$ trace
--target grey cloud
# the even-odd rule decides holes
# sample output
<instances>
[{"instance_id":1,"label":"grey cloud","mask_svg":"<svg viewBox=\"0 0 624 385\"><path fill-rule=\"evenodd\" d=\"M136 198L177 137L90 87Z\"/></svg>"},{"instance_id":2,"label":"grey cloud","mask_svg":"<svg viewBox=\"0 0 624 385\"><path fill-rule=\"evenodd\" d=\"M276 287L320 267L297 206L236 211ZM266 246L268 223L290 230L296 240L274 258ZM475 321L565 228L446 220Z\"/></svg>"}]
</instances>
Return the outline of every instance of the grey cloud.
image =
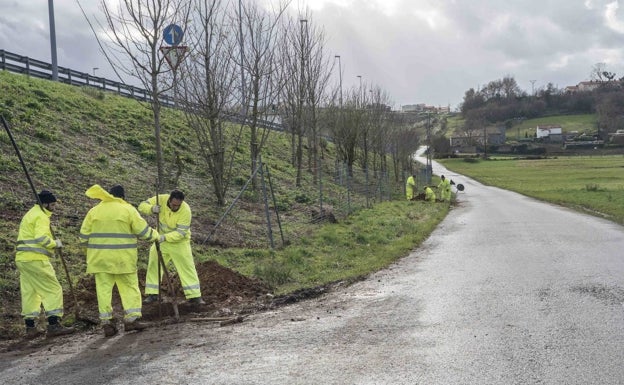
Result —
<instances>
[{"instance_id":1,"label":"grey cloud","mask_svg":"<svg viewBox=\"0 0 624 385\"><path fill-rule=\"evenodd\" d=\"M592 64L611 60L608 69L622 76L624 69L614 58L624 56L621 33L605 24L605 7L615 0L523 0L511 1L489 0L395 0L397 12L389 14L380 11L371 0L357 0L347 8L327 2L325 7L313 12L312 21L323 26L327 34L327 53L341 55L345 88L358 86L358 74L368 84L378 85L385 89L398 107L403 104L423 103L456 107L462 100L465 91L512 74L523 89L530 91L533 79L537 90L550 82L562 88L588 79ZM0 49L47 61L50 55L47 2L0 0ZM89 27L74 0L55 0L55 10L59 65L87 72L98 66L98 75L114 77ZM89 16L101 15L96 0L80 0ZM624 22L624 5L613 16Z\"/></svg>"}]
</instances>

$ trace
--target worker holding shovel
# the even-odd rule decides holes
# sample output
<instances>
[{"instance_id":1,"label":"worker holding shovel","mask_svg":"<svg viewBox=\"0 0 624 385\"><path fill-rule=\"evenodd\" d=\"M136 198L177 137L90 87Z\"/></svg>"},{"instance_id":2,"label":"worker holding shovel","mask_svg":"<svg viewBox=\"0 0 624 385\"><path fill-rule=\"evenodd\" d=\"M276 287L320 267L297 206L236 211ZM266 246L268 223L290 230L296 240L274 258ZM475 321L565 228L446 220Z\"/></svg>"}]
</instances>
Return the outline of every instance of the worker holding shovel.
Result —
<instances>
[{"instance_id":1,"label":"worker holding shovel","mask_svg":"<svg viewBox=\"0 0 624 385\"><path fill-rule=\"evenodd\" d=\"M43 189L38 195L38 201L24 216L21 221L18 234L16 250L16 265L20 275L20 287L22 307L22 315L25 321L27 338L34 338L41 334L35 324L35 320L39 317L42 304L48 321L47 332L47 337L69 334L75 332L74 328L63 326L60 322L64 310L63 303L63 291L50 260L54 255L54 248L62 248L62 241L51 236L50 219L57 203L55 195L49 191Z\"/></svg>"},{"instance_id":2,"label":"worker holding shovel","mask_svg":"<svg viewBox=\"0 0 624 385\"><path fill-rule=\"evenodd\" d=\"M87 246L87 273L94 274L98 301L99 316L103 326L105 337L111 337L117 333L117 327L114 322L112 302L112 291L116 284L121 299L124 312L124 331L145 329L147 325L140 321L142 314L141 296L138 279L137 268L138 253L137 248L138 238L150 241L156 241L160 238L158 232L149 226L146 221L133 206L125 201L125 192L123 186L117 185L107 191L97 184L86 190L86 195L91 198L101 200L98 204L89 210L82 224L80 231L81 243Z\"/></svg>"},{"instance_id":3,"label":"worker holding shovel","mask_svg":"<svg viewBox=\"0 0 624 385\"><path fill-rule=\"evenodd\" d=\"M191 223L192 215L190 207L184 200L185 196L181 190L174 190L169 194L159 194L140 203L137 209L146 216L153 213L158 215L160 237L159 244L165 265L172 263L178 273L186 299L193 305L201 305L206 304L201 297L200 283L194 262L191 246ZM146 277L145 299L142 303L147 304L158 301L159 285L160 279L165 272L161 271L161 277L158 276L158 256L156 245L152 245L149 255L149 259Z\"/></svg>"},{"instance_id":4,"label":"worker holding shovel","mask_svg":"<svg viewBox=\"0 0 624 385\"><path fill-rule=\"evenodd\" d=\"M452 194L451 193L451 185L449 180L443 175L441 175L441 180L437 187L439 192L440 192L440 200L443 201L450 202Z\"/></svg>"},{"instance_id":5,"label":"worker holding shovel","mask_svg":"<svg viewBox=\"0 0 624 385\"><path fill-rule=\"evenodd\" d=\"M409 201L414 200L415 196L415 192L417 191L416 176L417 175L411 175L407 178L406 183L406 189L405 187L406 193L406 199Z\"/></svg>"}]
</instances>

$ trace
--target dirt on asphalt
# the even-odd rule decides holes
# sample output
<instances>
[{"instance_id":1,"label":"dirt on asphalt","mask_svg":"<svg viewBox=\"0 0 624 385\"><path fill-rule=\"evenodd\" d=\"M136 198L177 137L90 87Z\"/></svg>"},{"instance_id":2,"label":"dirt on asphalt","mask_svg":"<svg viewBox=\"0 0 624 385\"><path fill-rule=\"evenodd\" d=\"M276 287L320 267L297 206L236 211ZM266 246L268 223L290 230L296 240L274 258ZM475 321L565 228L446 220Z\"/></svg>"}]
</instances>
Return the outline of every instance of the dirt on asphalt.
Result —
<instances>
[{"instance_id":1,"label":"dirt on asphalt","mask_svg":"<svg viewBox=\"0 0 624 385\"><path fill-rule=\"evenodd\" d=\"M172 274L171 279L176 295L179 319L175 319L171 296L167 295L167 288L163 282L161 303L142 305L143 320L153 327L158 327L169 324L189 322L216 322L220 327L240 322L250 315L323 295L334 287L353 282L337 282L318 287L303 289L282 296L274 296L269 286L257 279L248 277L218 264L214 261L207 261L196 265L205 305L195 305L188 303L184 298L178 277ZM79 305L79 317L74 323L74 305L69 293L65 292L65 316L63 322L70 324L77 329L76 333L65 337L46 338L44 333L33 339L26 339L20 314L19 301L11 301L11 306L5 306L5 313L1 315L4 321L0 327L0 353L21 356L66 343L70 340L88 340L92 334L104 334L99 322L94 278L90 276L77 283L75 288ZM118 324L119 331L123 330L121 323L123 319L121 302L117 290L113 289L114 316ZM145 270L139 270L139 287L144 288ZM38 328L45 331L45 319L41 316Z\"/></svg>"},{"instance_id":2,"label":"dirt on asphalt","mask_svg":"<svg viewBox=\"0 0 624 385\"><path fill-rule=\"evenodd\" d=\"M276 303L270 288L262 281L244 276L213 261L207 261L196 265L205 305L192 305L185 300L178 277L173 273L171 279L180 318L179 322L184 322L191 318L206 317L232 319L267 309L280 303L280 299ZM2 314L3 326L0 330L0 351L11 351L51 344L56 340L46 340L43 336L30 341L25 339L18 301L11 301L11 306L5 307L6 314ZM78 333L102 332L98 320L97 300L94 279L91 275L77 283L75 289L79 307L78 319L73 324ZM162 286L162 302L143 305L143 318L145 322L160 323L174 322L174 316L172 296L168 293L166 285ZM73 321L75 310L74 301L66 291L65 296L65 312L64 323ZM121 302L117 290L113 289L114 318L120 323L123 318ZM145 270L140 270L139 275L140 288L144 287ZM39 328L43 330L45 326L45 318L39 317ZM282 298L281 302L289 302Z\"/></svg>"}]
</instances>

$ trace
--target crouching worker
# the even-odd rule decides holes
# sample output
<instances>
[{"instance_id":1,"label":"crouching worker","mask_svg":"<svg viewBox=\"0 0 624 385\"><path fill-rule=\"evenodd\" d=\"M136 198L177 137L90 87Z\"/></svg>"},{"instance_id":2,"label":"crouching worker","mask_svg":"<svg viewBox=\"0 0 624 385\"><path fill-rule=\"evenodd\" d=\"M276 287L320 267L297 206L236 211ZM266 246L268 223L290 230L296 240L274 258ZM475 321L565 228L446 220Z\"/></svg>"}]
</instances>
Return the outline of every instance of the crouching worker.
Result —
<instances>
[{"instance_id":1,"label":"crouching worker","mask_svg":"<svg viewBox=\"0 0 624 385\"><path fill-rule=\"evenodd\" d=\"M159 236L158 232L150 227L133 206L125 201L125 193L123 187L118 185L111 188L108 192L98 185L94 185L86 191L86 195L91 198L101 200L98 204L89 210L82 224L80 232L81 243L87 247L87 273L94 274L98 301L99 317L102 323L105 336L110 337L117 333L117 328L113 318L112 295L113 288L116 284L124 312L124 331L145 329L147 325L140 321L142 314L142 307L137 270L137 238L152 241L157 241Z\"/></svg>"},{"instance_id":2,"label":"crouching worker","mask_svg":"<svg viewBox=\"0 0 624 385\"><path fill-rule=\"evenodd\" d=\"M42 304L48 321L47 332L47 337L69 334L74 332L74 328L61 326L60 320L64 313L63 298L63 291L49 258L54 256L54 249L62 247L62 241L53 239L50 226L50 218L57 204L57 199L51 192L44 190L38 194L40 204L35 204L23 217L20 224L17 241L15 262L19 273L22 313L26 327L26 338L36 338L40 333L35 324L35 320L39 317Z\"/></svg>"},{"instance_id":3,"label":"crouching worker","mask_svg":"<svg viewBox=\"0 0 624 385\"><path fill-rule=\"evenodd\" d=\"M424 186L425 200L425 201L432 202L436 202L436 195L432 189L428 186Z\"/></svg>"}]
</instances>

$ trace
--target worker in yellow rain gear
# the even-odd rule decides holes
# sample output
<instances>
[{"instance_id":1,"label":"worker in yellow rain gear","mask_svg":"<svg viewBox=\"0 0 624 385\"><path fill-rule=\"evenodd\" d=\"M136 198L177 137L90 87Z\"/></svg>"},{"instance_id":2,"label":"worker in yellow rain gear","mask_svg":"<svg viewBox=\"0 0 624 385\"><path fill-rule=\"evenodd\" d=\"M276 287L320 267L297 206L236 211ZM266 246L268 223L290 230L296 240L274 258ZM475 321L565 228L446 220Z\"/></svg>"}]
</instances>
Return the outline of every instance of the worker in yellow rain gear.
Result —
<instances>
[{"instance_id":1,"label":"worker in yellow rain gear","mask_svg":"<svg viewBox=\"0 0 624 385\"><path fill-rule=\"evenodd\" d=\"M116 284L124 311L124 331L143 330L147 325L140 321L142 314L142 307L137 270L137 261L138 257L137 248L138 238L150 241L156 241L160 238L158 232L149 226L146 221L139 213L135 207L125 201L125 192L123 187L119 185L112 187L108 192L97 184L86 190L86 195L91 198L101 200L98 204L89 210L82 224L80 231L81 243L87 246L87 273L94 274L95 278L99 315L106 337L111 337L117 333L117 327L114 322L112 302L112 291Z\"/></svg>"},{"instance_id":2,"label":"worker in yellow rain gear","mask_svg":"<svg viewBox=\"0 0 624 385\"><path fill-rule=\"evenodd\" d=\"M441 180L437 187L439 192L440 192L440 200L450 202L451 198L451 185L449 180L443 175L441 175Z\"/></svg>"},{"instance_id":3,"label":"worker in yellow rain gear","mask_svg":"<svg viewBox=\"0 0 624 385\"><path fill-rule=\"evenodd\" d=\"M424 186L425 200L426 201L431 202L435 202L436 200L436 195L432 189L428 186Z\"/></svg>"},{"instance_id":4,"label":"worker in yellow rain gear","mask_svg":"<svg viewBox=\"0 0 624 385\"><path fill-rule=\"evenodd\" d=\"M406 185L406 198L407 200L411 200L414 198L414 194L417 190L416 183L416 177L415 175L411 175L407 178Z\"/></svg>"},{"instance_id":5,"label":"worker in yellow rain gear","mask_svg":"<svg viewBox=\"0 0 624 385\"><path fill-rule=\"evenodd\" d=\"M200 283L194 262L191 246L191 223L192 215L190 206L184 201L185 197L183 192L177 189L168 194L160 194L140 203L138 209L143 215L158 214L159 229L160 235L159 245L163 260L167 267L172 263L179 276L185 297L191 304L198 305L206 304L201 297ZM160 279L164 273L161 269L161 277L158 277L158 254L154 244L150 250L146 280L144 305L158 300L158 292Z\"/></svg>"},{"instance_id":6,"label":"worker in yellow rain gear","mask_svg":"<svg viewBox=\"0 0 624 385\"><path fill-rule=\"evenodd\" d=\"M50 218L57 204L57 200L54 194L44 189L38 195L40 204L35 204L22 218L18 232L15 261L19 273L22 314L26 327L26 338L35 338L42 333L36 327L35 320L39 317L42 304L48 321L47 332L47 337L69 334L74 332L74 328L64 326L59 322L64 313L63 298L63 291L50 260L54 255L54 249L62 247L61 239L53 239L50 226Z\"/></svg>"}]
</instances>

